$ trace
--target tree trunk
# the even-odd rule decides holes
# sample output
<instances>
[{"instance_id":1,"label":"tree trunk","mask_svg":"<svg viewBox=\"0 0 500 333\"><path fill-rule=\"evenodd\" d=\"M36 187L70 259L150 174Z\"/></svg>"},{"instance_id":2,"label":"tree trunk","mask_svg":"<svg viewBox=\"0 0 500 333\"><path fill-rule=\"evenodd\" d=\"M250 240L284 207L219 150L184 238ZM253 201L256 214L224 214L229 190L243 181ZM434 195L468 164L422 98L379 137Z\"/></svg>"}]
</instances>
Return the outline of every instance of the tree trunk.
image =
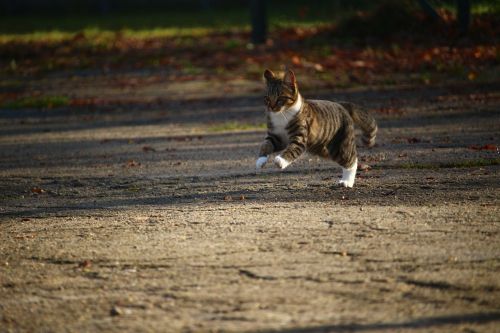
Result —
<instances>
[{"instance_id":1,"label":"tree trunk","mask_svg":"<svg viewBox=\"0 0 500 333\"><path fill-rule=\"evenodd\" d=\"M260 44L265 43L267 34L267 21L266 4L266 0L251 0L251 15L252 31L251 35L252 43L256 44Z\"/></svg>"},{"instance_id":2,"label":"tree trunk","mask_svg":"<svg viewBox=\"0 0 500 333\"><path fill-rule=\"evenodd\" d=\"M468 0L457 0L457 15L458 25L459 31L461 35L465 35L467 34L470 23L470 1Z\"/></svg>"}]
</instances>

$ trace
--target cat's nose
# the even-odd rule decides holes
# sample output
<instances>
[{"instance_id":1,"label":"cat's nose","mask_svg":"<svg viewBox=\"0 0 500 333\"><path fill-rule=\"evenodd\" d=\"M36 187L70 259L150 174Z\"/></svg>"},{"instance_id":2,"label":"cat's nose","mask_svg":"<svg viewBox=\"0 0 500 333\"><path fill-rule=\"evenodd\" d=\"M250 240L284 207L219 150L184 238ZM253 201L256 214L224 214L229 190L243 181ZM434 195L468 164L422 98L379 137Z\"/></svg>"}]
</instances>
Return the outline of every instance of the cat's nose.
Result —
<instances>
[{"instance_id":1,"label":"cat's nose","mask_svg":"<svg viewBox=\"0 0 500 333\"><path fill-rule=\"evenodd\" d=\"M277 100L275 99L270 99L269 102L269 104L273 109L276 108L277 104Z\"/></svg>"}]
</instances>

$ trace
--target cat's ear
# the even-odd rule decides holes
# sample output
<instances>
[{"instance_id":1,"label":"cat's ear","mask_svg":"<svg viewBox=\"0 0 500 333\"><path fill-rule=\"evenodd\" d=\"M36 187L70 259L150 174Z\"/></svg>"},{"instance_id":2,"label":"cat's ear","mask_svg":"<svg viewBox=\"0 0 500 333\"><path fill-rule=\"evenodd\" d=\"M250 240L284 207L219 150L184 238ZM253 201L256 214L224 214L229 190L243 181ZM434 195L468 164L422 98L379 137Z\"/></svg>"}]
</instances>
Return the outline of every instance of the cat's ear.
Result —
<instances>
[{"instance_id":1,"label":"cat's ear","mask_svg":"<svg viewBox=\"0 0 500 333\"><path fill-rule=\"evenodd\" d=\"M271 70L267 69L266 69L264 73L264 75L265 79L269 81L270 80L275 78L275 76L273 72Z\"/></svg>"},{"instance_id":2,"label":"cat's ear","mask_svg":"<svg viewBox=\"0 0 500 333\"><path fill-rule=\"evenodd\" d=\"M284 78L283 80L285 84L289 86L292 90L292 91L296 91L297 89L297 84L295 75L293 71L291 70L287 70L284 76Z\"/></svg>"}]
</instances>

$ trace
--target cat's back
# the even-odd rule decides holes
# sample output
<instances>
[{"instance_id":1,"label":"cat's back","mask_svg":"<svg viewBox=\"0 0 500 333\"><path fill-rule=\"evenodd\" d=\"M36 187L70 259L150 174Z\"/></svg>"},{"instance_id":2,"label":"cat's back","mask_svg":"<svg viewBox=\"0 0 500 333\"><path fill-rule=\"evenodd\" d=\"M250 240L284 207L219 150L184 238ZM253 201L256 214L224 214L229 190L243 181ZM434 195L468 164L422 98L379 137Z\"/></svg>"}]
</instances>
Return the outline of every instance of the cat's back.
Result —
<instances>
[{"instance_id":1,"label":"cat's back","mask_svg":"<svg viewBox=\"0 0 500 333\"><path fill-rule=\"evenodd\" d=\"M308 106L309 110L313 116L330 119L338 119L345 118L348 114L347 110L339 103L334 101L322 100L309 100L309 99L305 101Z\"/></svg>"}]
</instances>

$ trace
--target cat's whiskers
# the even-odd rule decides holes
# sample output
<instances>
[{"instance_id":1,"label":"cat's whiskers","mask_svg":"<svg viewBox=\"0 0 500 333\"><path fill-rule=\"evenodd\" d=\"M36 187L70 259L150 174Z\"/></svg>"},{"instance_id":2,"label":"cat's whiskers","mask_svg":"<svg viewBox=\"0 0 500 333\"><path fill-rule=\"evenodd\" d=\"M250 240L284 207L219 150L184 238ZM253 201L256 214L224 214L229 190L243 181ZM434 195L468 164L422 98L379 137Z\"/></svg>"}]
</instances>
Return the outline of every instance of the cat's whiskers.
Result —
<instances>
[{"instance_id":1,"label":"cat's whiskers","mask_svg":"<svg viewBox=\"0 0 500 333\"><path fill-rule=\"evenodd\" d=\"M279 113L283 116L286 122L287 124L288 122L288 120L284 112L283 111L282 109Z\"/></svg>"}]
</instances>

